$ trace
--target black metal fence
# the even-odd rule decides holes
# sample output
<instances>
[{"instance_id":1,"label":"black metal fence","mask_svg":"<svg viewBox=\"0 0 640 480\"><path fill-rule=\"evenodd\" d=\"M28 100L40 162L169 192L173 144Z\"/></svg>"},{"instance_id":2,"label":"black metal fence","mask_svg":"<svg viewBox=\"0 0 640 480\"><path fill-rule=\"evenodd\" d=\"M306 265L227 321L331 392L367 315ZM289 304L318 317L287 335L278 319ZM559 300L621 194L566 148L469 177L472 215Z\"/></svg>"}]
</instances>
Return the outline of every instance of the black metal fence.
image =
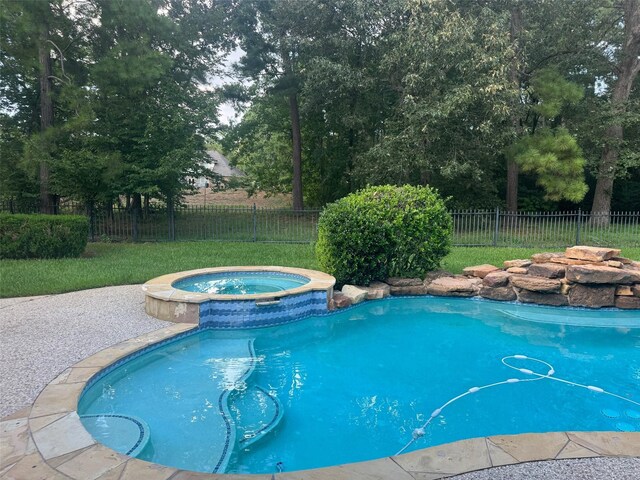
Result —
<instances>
[{"instance_id":1,"label":"black metal fence","mask_svg":"<svg viewBox=\"0 0 640 480\"><path fill-rule=\"evenodd\" d=\"M572 245L584 244L600 246L640 247L640 212L622 212L596 213L579 211L553 212L508 212L497 208L493 210L464 210L451 212L454 224L453 243L457 246L537 247L564 247Z\"/></svg>"},{"instance_id":2,"label":"black metal fence","mask_svg":"<svg viewBox=\"0 0 640 480\"><path fill-rule=\"evenodd\" d=\"M90 241L174 241L199 240L308 243L316 241L319 210L298 211L287 209L259 208L255 206L239 207L209 205L205 206L188 205L175 208L173 218L163 205L152 204L149 208L136 210L118 206L90 211L81 203L63 202L57 208L57 213L85 214L90 218ZM603 214L579 211L561 212L508 212L497 208L493 210L456 210L450 212L453 219L453 244L457 246L534 247L564 247L577 244L601 245L623 247L640 247L640 212L616 212ZM35 213L37 208L0 203L0 211L19 213Z\"/></svg>"}]
</instances>

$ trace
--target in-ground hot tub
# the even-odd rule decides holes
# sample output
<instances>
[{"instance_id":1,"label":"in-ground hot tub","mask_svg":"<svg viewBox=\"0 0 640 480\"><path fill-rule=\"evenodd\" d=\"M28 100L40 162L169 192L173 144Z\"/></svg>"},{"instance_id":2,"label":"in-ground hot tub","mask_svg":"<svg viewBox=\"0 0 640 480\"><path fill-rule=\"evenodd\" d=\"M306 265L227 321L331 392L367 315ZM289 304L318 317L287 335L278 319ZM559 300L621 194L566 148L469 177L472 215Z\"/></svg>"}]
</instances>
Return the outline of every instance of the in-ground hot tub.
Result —
<instances>
[{"instance_id":1,"label":"in-ground hot tub","mask_svg":"<svg viewBox=\"0 0 640 480\"><path fill-rule=\"evenodd\" d=\"M214 328L246 328L276 325L327 312L336 278L322 272L307 269L271 266L201 268L157 277L144 284L143 289L146 295L146 310L148 314L163 320L192 323Z\"/></svg>"}]
</instances>

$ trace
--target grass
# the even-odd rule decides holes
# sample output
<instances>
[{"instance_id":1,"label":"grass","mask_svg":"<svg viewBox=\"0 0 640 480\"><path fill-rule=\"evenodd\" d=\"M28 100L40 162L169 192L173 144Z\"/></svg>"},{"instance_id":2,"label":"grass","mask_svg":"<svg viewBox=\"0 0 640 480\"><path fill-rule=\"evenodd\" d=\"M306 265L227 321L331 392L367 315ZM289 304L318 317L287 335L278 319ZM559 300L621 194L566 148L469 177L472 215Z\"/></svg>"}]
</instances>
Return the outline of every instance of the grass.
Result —
<instances>
[{"instance_id":1,"label":"grass","mask_svg":"<svg viewBox=\"0 0 640 480\"><path fill-rule=\"evenodd\" d=\"M95 243L89 244L82 258L49 260L0 260L0 298L52 294L106 286L144 283L148 279L167 273L206 267L237 265L280 265L314 269L318 268L312 246L307 244L243 243L237 242L175 242L171 243L141 243L135 244ZM504 260L528 257L545 249L533 248L454 247L451 252L443 261L443 268L454 273L460 273L465 266L488 263L500 266ZM625 248L622 253L626 256L635 259L640 259L640 248Z\"/></svg>"},{"instance_id":2,"label":"grass","mask_svg":"<svg viewBox=\"0 0 640 480\"><path fill-rule=\"evenodd\" d=\"M83 257L74 259L36 260L4 260L0 262L0 276L1 280L0 297L26 296L65 292L105 286L143 283L147 280L166 273L207 267L233 265L272 265L295 266L306 268L317 268L312 246L308 244L279 244L208 242L173 242L169 243L93 243L88 245Z\"/></svg>"}]
</instances>

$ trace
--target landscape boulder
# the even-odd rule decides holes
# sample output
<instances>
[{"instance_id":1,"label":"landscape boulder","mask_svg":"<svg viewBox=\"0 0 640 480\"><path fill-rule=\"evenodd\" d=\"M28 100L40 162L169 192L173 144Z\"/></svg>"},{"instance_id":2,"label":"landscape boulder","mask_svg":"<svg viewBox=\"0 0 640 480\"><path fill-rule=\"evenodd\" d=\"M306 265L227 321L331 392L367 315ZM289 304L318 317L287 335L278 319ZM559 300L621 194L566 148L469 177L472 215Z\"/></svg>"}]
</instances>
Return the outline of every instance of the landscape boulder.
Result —
<instances>
[{"instance_id":1,"label":"landscape boulder","mask_svg":"<svg viewBox=\"0 0 640 480\"><path fill-rule=\"evenodd\" d=\"M614 257L610 260L617 261L618 261L625 265L628 265L633 263L634 262L630 259L629 258L616 256L617 257Z\"/></svg>"},{"instance_id":2,"label":"landscape boulder","mask_svg":"<svg viewBox=\"0 0 640 480\"><path fill-rule=\"evenodd\" d=\"M349 285L344 285L341 291L343 295L350 299L352 304L357 304L362 302L367 299L368 291L359 286Z\"/></svg>"},{"instance_id":3,"label":"landscape boulder","mask_svg":"<svg viewBox=\"0 0 640 480\"><path fill-rule=\"evenodd\" d=\"M401 296L406 295L410 296L421 295L425 295L427 292L427 288L422 282L418 285L398 286L390 286L390 294L394 296Z\"/></svg>"},{"instance_id":4,"label":"landscape boulder","mask_svg":"<svg viewBox=\"0 0 640 480\"><path fill-rule=\"evenodd\" d=\"M514 275L509 279L512 285L518 288L530 291L549 293L559 293L562 285L560 281L556 279L551 279L543 277L527 275Z\"/></svg>"},{"instance_id":5,"label":"landscape boulder","mask_svg":"<svg viewBox=\"0 0 640 480\"><path fill-rule=\"evenodd\" d=\"M572 286L568 294L569 305L574 306L580 306L594 308L613 306L615 302L615 293L616 287L612 285L583 285L580 284Z\"/></svg>"},{"instance_id":6,"label":"landscape boulder","mask_svg":"<svg viewBox=\"0 0 640 480\"><path fill-rule=\"evenodd\" d=\"M427 286L433 281L436 279L444 277L449 277L453 276L453 274L449 272L442 270L437 270L426 273L423 283L426 287Z\"/></svg>"},{"instance_id":7,"label":"landscape boulder","mask_svg":"<svg viewBox=\"0 0 640 480\"><path fill-rule=\"evenodd\" d=\"M514 259L516 260L512 260L504 261L503 264L505 268L510 268L515 267L524 268L530 266L532 263L532 261L527 259Z\"/></svg>"},{"instance_id":8,"label":"landscape boulder","mask_svg":"<svg viewBox=\"0 0 640 480\"><path fill-rule=\"evenodd\" d=\"M407 278L395 277L391 277L386 280L386 283L392 287L400 287L413 286L422 285L423 281L419 278Z\"/></svg>"},{"instance_id":9,"label":"landscape boulder","mask_svg":"<svg viewBox=\"0 0 640 480\"><path fill-rule=\"evenodd\" d=\"M481 297L493 300L504 301L511 301L516 300L517 297L515 292L512 287L508 286L499 287L495 287L483 286L480 291L479 294Z\"/></svg>"},{"instance_id":10,"label":"landscape boulder","mask_svg":"<svg viewBox=\"0 0 640 480\"><path fill-rule=\"evenodd\" d=\"M480 280L461 277L443 277L435 280L429 284L427 291L429 294L439 296L447 296L470 297L476 295L479 290Z\"/></svg>"},{"instance_id":11,"label":"landscape boulder","mask_svg":"<svg viewBox=\"0 0 640 480\"><path fill-rule=\"evenodd\" d=\"M504 287L508 285L511 274L507 272L498 270L490 273L486 275L483 279L483 285L489 287Z\"/></svg>"},{"instance_id":12,"label":"landscape boulder","mask_svg":"<svg viewBox=\"0 0 640 480\"><path fill-rule=\"evenodd\" d=\"M600 262L611 259L620 255L621 251L618 249L614 249L601 247L581 246L576 246L572 247L568 247L565 251L565 256L572 259L592 261Z\"/></svg>"},{"instance_id":13,"label":"landscape boulder","mask_svg":"<svg viewBox=\"0 0 640 480\"><path fill-rule=\"evenodd\" d=\"M367 292L366 299L369 300L380 299L388 297L390 294L390 286L383 282L371 282L369 286L359 286L359 288Z\"/></svg>"},{"instance_id":14,"label":"landscape boulder","mask_svg":"<svg viewBox=\"0 0 640 480\"><path fill-rule=\"evenodd\" d=\"M352 303L350 298L343 294L339 292L334 291L333 296L331 303L331 309L339 309L349 307Z\"/></svg>"},{"instance_id":15,"label":"landscape boulder","mask_svg":"<svg viewBox=\"0 0 640 480\"><path fill-rule=\"evenodd\" d=\"M518 300L524 303L530 303L555 306L564 306L568 305L568 301L567 296L557 293L545 293L521 289L517 293Z\"/></svg>"},{"instance_id":16,"label":"landscape boulder","mask_svg":"<svg viewBox=\"0 0 640 480\"><path fill-rule=\"evenodd\" d=\"M524 267L509 267L511 268L507 268L506 272L513 274L520 274L522 275L527 274L528 269Z\"/></svg>"},{"instance_id":17,"label":"landscape boulder","mask_svg":"<svg viewBox=\"0 0 640 480\"><path fill-rule=\"evenodd\" d=\"M640 271L596 265L578 265L574 266L568 266L566 272L566 278L572 282L586 284L623 284L640 283Z\"/></svg>"},{"instance_id":18,"label":"landscape boulder","mask_svg":"<svg viewBox=\"0 0 640 480\"><path fill-rule=\"evenodd\" d=\"M482 279L488 274L495 271L499 270L499 268L489 264L484 264L480 265L467 267L463 269L463 274L466 275L477 277Z\"/></svg>"},{"instance_id":19,"label":"landscape boulder","mask_svg":"<svg viewBox=\"0 0 640 480\"><path fill-rule=\"evenodd\" d=\"M623 309L640 309L640 297L632 296L634 297L628 296L621 296L615 298L615 307Z\"/></svg>"},{"instance_id":20,"label":"landscape boulder","mask_svg":"<svg viewBox=\"0 0 640 480\"><path fill-rule=\"evenodd\" d=\"M535 263L546 263L550 262L553 258L557 258L564 257L564 253L560 252L547 252L543 253L540 253L532 255L531 260Z\"/></svg>"},{"instance_id":21,"label":"landscape boulder","mask_svg":"<svg viewBox=\"0 0 640 480\"><path fill-rule=\"evenodd\" d=\"M592 261L580 260L567 258L565 257L555 257L550 259L551 264L552 263L556 263L566 265L586 265L593 264L595 263ZM601 262L594 262L596 263L603 263Z\"/></svg>"},{"instance_id":22,"label":"landscape boulder","mask_svg":"<svg viewBox=\"0 0 640 480\"><path fill-rule=\"evenodd\" d=\"M632 286L630 285L618 285L617 287L616 285L615 295L618 296L633 296L634 294L632 290Z\"/></svg>"},{"instance_id":23,"label":"landscape boulder","mask_svg":"<svg viewBox=\"0 0 640 480\"><path fill-rule=\"evenodd\" d=\"M528 270L528 274L547 278L561 278L565 276L565 266L557 263L550 263L537 263L530 266Z\"/></svg>"}]
</instances>

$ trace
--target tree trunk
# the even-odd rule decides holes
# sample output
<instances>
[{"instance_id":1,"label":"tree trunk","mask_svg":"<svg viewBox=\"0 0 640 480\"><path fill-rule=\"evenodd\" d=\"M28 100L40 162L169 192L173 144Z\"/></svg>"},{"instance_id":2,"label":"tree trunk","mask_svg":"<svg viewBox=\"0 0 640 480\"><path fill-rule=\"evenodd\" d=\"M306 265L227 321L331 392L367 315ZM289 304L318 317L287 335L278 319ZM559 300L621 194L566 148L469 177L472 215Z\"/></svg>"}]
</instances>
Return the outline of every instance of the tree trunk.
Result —
<instances>
[{"instance_id":1,"label":"tree trunk","mask_svg":"<svg viewBox=\"0 0 640 480\"><path fill-rule=\"evenodd\" d=\"M520 84L519 63L520 49L518 44L520 34L522 27L522 12L519 4L517 4L511 9L510 24L510 39L514 48L514 56L511 62L510 69L510 80L514 88L520 91ZM512 159L507 158L507 167L506 204L507 211L517 211L518 205L518 186L519 168L517 163ZM521 133L520 118L517 104L512 107L511 121L515 132L519 135Z\"/></svg>"},{"instance_id":2,"label":"tree trunk","mask_svg":"<svg viewBox=\"0 0 640 480\"><path fill-rule=\"evenodd\" d=\"M49 32L49 26L44 18L40 30L38 52L40 72L39 85L40 123L40 130L42 134L53 125L52 83L51 79L52 71L50 49L48 44ZM40 211L43 213L55 213L56 197L49 192L49 182L50 172L49 165L46 159L41 159L39 167L39 189ZM48 0L47 1L45 13L49 12Z\"/></svg>"},{"instance_id":3,"label":"tree trunk","mask_svg":"<svg viewBox=\"0 0 640 480\"><path fill-rule=\"evenodd\" d=\"M302 177L301 144L301 138L300 121L297 96L295 92L289 95L290 116L291 120L293 153L292 159L293 173L292 185L293 207L294 210L303 210Z\"/></svg>"},{"instance_id":4,"label":"tree trunk","mask_svg":"<svg viewBox=\"0 0 640 480\"><path fill-rule=\"evenodd\" d=\"M167 203L168 225L168 237L169 241L175 241L175 204L174 197L168 195L166 203Z\"/></svg>"},{"instance_id":5,"label":"tree trunk","mask_svg":"<svg viewBox=\"0 0 640 480\"><path fill-rule=\"evenodd\" d=\"M623 4L624 16L624 38L621 59L615 69L618 73L611 97L611 102L617 119L625 112L627 102L635 79L640 71L640 0L625 0ZM591 218L592 223L601 226L609 226L613 186L619 154L619 148L623 138L623 128L620 122L609 126L605 132L605 142L598 170L596 187L591 212L600 214Z\"/></svg>"},{"instance_id":6,"label":"tree trunk","mask_svg":"<svg viewBox=\"0 0 640 480\"><path fill-rule=\"evenodd\" d=\"M141 196L138 192L131 195L130 211L132 230L132 239L135 243L139 238L139 221L141 217ZM129 201L129 195L127 195L127 201Z\"/></svg>"}]
</instances>

